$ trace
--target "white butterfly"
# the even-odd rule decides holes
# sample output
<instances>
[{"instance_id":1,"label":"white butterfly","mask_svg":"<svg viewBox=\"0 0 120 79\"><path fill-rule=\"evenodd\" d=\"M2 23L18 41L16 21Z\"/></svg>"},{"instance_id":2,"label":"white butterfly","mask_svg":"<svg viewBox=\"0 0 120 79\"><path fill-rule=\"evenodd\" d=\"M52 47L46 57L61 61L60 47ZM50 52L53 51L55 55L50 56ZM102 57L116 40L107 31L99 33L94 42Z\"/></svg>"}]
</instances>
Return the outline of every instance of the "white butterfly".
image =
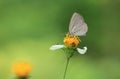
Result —
<instances>
[{"instance_id":1,"label":"white butterfly","mask_svg":"<svg viewBox=\"0 0 120 79\"><path fill-rule=\"evenodd\" d=\"M75 12L72 16L71 21L70 19L69 30L69 34L71 35L82 36L86 35L87 30L88 32L88 27L86 23L84 21L83 17L79 14ZM50 50L55 50L60 49L65 47L65 45L52 45L50 48ZM87 47L83 47L83 49L79 48L77 48L77 51L81 54L85 54L87 50Z\"/></svg>"},{"instance_id":2,"label":"white butterfly","mask_svg":"<svg viewBox=\"0 0 120 79\"><path fill-rule=\"evenodd\" d=\"M69 30L69 34L72 35L82 36L86 35L87 30L88 32L88 27L86 23L84 21L83 17L79 14L75 12L72 16L71 21L70 19Z\"/></svg>"}]
</instances>

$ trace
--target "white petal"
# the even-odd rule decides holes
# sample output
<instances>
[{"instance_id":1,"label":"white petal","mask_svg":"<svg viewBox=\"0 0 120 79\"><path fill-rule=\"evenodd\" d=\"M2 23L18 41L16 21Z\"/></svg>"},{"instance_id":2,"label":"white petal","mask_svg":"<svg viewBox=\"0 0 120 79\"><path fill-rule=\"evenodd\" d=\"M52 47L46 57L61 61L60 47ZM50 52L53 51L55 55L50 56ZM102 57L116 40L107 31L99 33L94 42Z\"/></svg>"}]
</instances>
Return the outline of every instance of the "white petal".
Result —
<instances>
[{"instance_id":1,"label":"white petal","mask_svg":"<svg viewBox=\"0 0 120 79\"><path fill-rule=\"evenodd\" d=\"M54 45L50 47L50 50L55 50L60 49L66 46L63 45Z\"/></svg>"},{"instance_id":2,"label":"white petal","mask_svg":"<svg viewBox=\"0 0 120 79\"><path fill-rule=\"evenodd\" d=\"M85 54L87 50L87 47L83 47L83 49L77 48L77 51L81 54Z\"/></svg>"}]
</instances>

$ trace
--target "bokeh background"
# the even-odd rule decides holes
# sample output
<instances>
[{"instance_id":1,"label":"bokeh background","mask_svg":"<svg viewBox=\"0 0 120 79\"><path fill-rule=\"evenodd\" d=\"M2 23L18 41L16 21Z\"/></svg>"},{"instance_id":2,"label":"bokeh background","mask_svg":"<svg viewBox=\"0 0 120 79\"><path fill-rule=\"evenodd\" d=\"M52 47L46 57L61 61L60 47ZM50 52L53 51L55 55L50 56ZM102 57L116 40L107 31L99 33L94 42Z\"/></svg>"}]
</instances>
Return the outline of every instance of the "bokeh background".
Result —
<instances>
[{"instance_id":1,"label":"bokeh background","mask_svg":"<svg viewBox=\"0 0 120 79\"><path fill-rule=\"evenodd\" d=\"M120 0L0 0L0 79L13 79L12 66L15 62L23 61L27 61L31 63L33 67L33 69L30 75L32 79L62 79L65 67L66 61L65 54L61 51L60 50L54 51L50 51L49 48L51 45L56 44L58 43L63 44L63 39L68 31L68 27L70 19L73 13L76 12L80 13L84 18L89 28L87 35L84 37L79 37L82 41L79 47L87 46L88 50L86 54L85 55L75 54L71 60L68 69L67 76L66 74L66 79L120 79Z\"/></svg>"}]
</instances>

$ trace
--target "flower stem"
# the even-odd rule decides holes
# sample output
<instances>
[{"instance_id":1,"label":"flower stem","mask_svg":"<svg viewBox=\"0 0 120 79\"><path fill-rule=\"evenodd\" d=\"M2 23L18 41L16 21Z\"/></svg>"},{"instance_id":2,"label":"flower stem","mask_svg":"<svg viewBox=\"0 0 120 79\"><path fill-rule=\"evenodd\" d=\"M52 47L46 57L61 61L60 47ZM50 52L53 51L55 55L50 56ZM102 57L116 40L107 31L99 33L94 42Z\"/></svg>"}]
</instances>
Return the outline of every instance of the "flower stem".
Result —
<instances>
[{"instance_id":1,"label":"flower stem","mask_svg":"<svg viewBox=\"0 0 120 79\"><path fill-rule=\"evenodd\" d=\"M69 56L67 59L65 70L63 78L64 79L66 78L66 74L69 62L70 58Z\"/></svg>"},{"instance_id":2,"label":"flower stem","mask_svg":"<svg viewBox=\"0 0 120 79\"><path fill-rule=\"evenodd\" d=\"M19 77L21 78L17 78L20 79L28 79L28 77Z\"/></svg>"}]
</instances>

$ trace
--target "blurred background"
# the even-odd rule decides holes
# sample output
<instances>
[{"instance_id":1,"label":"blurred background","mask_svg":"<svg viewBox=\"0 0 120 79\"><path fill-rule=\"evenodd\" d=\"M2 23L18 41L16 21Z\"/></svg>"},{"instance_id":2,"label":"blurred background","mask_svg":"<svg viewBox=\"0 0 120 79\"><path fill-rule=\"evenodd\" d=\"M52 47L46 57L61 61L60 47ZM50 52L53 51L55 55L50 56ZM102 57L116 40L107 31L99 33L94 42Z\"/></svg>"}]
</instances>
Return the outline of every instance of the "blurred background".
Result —
<instances>
[{"instance_id":1,"label":"blurred background","mask_svg":"<svg viewBox=\"0 0 120 79\"><path fill-rule=\"evenodd\" d=\"M82 41L79 47L87 46L88 50L86 54L85 55L75 54L71 60L69 65L68 70L66 77L66 79L120 79L120 41L119 43L120 37L120 0L65 0L0 0L0 79L13 79L13 74L11 70L12 66L15 62L22 61L27 61L31 63L33 67L33 69L30 75L32 79L62 79L65 67L66 61L65 54L61 51L60 50L54 51L50 51L49 48L51 45L56 44L58 43L63 44L63 39L68 31L68 27L70 19L73 13L76 12L80 13L84 18L86 23L88 24L89 29L86 36L84 37L79 37Z\"/></svg>"}]
</instances>

